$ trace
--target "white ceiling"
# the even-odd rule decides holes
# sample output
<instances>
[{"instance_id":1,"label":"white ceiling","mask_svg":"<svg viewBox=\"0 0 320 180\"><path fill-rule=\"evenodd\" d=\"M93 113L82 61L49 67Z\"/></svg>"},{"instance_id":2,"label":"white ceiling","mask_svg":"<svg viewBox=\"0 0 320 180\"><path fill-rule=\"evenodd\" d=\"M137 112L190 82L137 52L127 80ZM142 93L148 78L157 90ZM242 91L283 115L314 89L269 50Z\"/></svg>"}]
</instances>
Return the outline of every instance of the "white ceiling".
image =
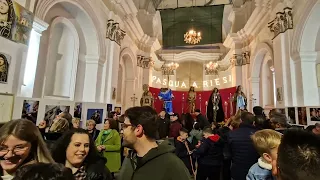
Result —
<instances>
[{"instance_id":1,"label":"white ceiling","mask_svg":"<svg viewBox=\"0 0 320 180\"><path fill-rule=\"evenodd\" d=\"M157 9L166 9L182 7L203 6L206 5L215 5L226 4L230 4L230 1L232 0L161 0L161 1ZM158 1L159 3L159 0Z\"/></svg>"}]
</instances>

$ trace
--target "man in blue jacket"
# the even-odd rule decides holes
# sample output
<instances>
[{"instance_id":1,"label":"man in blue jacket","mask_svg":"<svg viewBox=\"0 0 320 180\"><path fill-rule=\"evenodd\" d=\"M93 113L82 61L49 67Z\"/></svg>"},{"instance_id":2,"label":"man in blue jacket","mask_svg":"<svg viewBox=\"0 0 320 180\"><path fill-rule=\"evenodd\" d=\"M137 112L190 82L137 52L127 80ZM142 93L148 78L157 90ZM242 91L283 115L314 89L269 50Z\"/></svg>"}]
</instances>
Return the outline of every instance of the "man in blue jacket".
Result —
<instances>
[{"instance_id":1,"label":"man in blue jacket","mask_svg":"<svg viewBox=\"0 0 320 180\"><path fill-rule=\"evenodd\" d=\"M242 112L241 117L242 123L241 123L239 128L233 131L229 131L229 145L231 153L232 162L231 171L231 176L233 180L245 180L248 172L251 166L256 163L259 157L259 155L256 150L250 137L252 135L258 130L253 125L255 118L255 117L252 113L246 112Z\"/></svg>"}]
</instances>

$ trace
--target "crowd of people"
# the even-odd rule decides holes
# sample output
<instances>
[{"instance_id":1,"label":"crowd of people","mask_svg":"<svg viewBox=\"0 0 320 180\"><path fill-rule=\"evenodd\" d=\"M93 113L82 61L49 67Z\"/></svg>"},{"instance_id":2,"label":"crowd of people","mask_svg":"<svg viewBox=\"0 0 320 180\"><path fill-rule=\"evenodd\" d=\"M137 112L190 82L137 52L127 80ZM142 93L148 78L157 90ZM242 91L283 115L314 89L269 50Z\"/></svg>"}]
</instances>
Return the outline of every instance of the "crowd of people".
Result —
<instances>
[{"instance_id":1,"label":"crowd of people","mask_svg":"<svg viewBox=\"0 0 320 180\"><path fill-rule=\"evenodd\" d=\"M32 121L26 119L12 120L2 126L0 130L0 180L26 180L30 179L53 180L142 180L146 179L161 180L187 180L191 179L202 180L312 180L320 179L320 173L318 169L320 165L320 124L310 126L304 130L294 128L288 124L286 116L275 110L271 110L268 117L265 116L261 107L254 107L253 114L244 110L240 110L232 117L223 123L210 122L198 109L194 114L184 114L180 115L176 113L168 114L163 110L159 114L149 106L128 108L119 118L115 113L111 113L105 121L102 130L97 130L95 120L88 120L86 128L80 128L80 120L72 117L69 113L63 112L56 117L51 125L42 120L37 127Z\"/></svg>"}]
</instances>

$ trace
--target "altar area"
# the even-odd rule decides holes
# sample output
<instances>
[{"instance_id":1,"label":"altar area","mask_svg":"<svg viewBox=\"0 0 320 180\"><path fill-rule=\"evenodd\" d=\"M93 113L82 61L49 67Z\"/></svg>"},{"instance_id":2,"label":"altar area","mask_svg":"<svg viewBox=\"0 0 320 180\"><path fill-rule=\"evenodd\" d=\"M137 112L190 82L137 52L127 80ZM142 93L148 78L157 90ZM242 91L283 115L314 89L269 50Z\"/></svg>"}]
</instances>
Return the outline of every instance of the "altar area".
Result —
<instances>
[{"instance_id":1,"label":"altar area","mask_svg":"<svg viewBox=\"0 0 320 180\"><path fill-rule=\"evenodd\" d=\"M189 112L188 107L187 98L188 100L188 91L176 91L172 90L172 94L174 95L174 99L172 100L173 108L173 112L178 113L180 114ZM225 115L226 118L230 117L231 111L230 101L230 97L235 93L236 89L236 87L230 87L232 88L219 89L220 94ZM196 109L200 109L202 114L206 115L207 105L212 91L196 91ZM161 101L158 97L159 91L160 93L160 88L156 88L150 87L149 90L152 94L154 98L154 106L157 112L161 111L163 107L163 101Z\"/></svg>"}]
</instances>

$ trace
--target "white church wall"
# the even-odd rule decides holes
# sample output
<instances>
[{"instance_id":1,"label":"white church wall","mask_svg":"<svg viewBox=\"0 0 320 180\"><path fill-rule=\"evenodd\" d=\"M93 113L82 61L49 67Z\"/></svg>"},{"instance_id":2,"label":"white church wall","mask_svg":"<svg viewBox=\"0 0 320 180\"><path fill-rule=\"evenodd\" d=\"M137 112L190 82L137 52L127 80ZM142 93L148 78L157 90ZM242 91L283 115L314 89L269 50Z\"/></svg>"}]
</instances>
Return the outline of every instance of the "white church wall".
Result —
<instances>
[{"instance_id":1,"label":"white church wall","mask_svg":"<svg viewBox=\"0 0 320 180\"><path fill-rule=\"evenodd\" d=\"M21 63L25 60L26 56L22 50L25 49L24 51L26 51L27 47L25 45L19 44L9 40L2 37L0 37L0 52L9 55L11 58L9 62L9 73L7 83L0 83L0 92L5 93L11 93L16 94L18 89L14 89L15 83L19 83L17 82L20 72L20 68Z\"/></svg>"}]
</instances>

